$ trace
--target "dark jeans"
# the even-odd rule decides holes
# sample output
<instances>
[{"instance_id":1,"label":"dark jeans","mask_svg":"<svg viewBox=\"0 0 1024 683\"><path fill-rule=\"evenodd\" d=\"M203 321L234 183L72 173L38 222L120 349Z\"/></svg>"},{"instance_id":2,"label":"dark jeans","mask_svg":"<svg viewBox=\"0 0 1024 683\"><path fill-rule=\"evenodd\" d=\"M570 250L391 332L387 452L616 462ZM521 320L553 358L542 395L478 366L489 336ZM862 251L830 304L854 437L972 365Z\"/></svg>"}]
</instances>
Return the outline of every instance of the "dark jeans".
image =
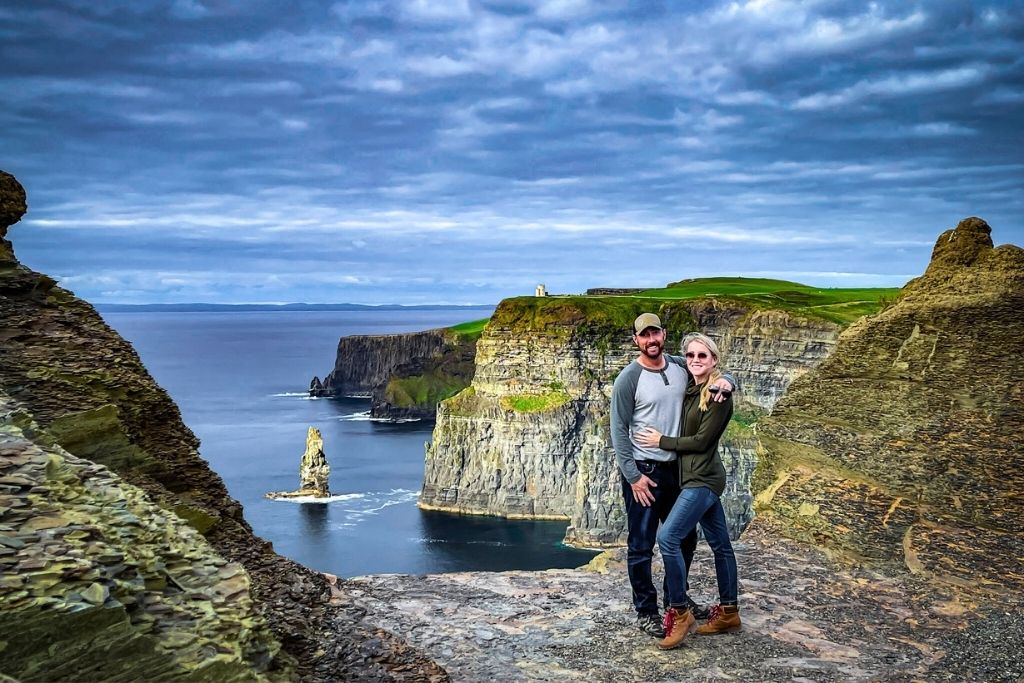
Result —
<instances>
[{"instance_id":1,"label":"dark jeans","mask_svg":"<svg viewBox=\"0 0 1024 683\"><path fill-rule=\"evenodd\" d=\"M651 566L654 546L657 540L658 525L668 517L679 494L678 477L678 464L674 461L666 463L651 461L636 461L641 472L657 484L652 490L655 502L649 506L644 506L634 500L633 493L628 481L620 475L628 524L627 551L627 570L632 589L633 604L638 614L656 613L658 609L658 595L653 583ZM681 553L688 572L697 543L697 535L695 524L688 534L683 535L676 550ZM664 605L668 605L668 583L663 586Z\"/></svg>"},{"instance_id":2,"label":"dark jeans","mask_svg":"<svg viewBox=\"0 0 1024 683\"><path fill-rule=\"evenodd\" d=\"M669 605L674 607L687 605L687 579L692 559L692 551L689 557L678 552L680 540L693 535L697 522L701 525L704 535L714 554L716 574L721 604L737 604L738 584L736 559L730 540L723 507L716 493L707 487L684 488L679 495L671 512L658 534L657 540L663 556Z\"/></svg>"}]
</instances>

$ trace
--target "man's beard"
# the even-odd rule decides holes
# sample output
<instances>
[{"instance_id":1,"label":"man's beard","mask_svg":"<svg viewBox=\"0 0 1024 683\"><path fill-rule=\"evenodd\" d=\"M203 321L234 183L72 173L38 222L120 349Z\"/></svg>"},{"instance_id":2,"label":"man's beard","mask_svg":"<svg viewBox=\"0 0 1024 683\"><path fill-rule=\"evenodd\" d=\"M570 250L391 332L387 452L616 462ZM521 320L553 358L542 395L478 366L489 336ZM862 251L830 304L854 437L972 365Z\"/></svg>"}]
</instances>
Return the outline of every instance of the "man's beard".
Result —
<instances>
[{"instance_id":1,"label":"man's beard","mask_svg":"<svg viewBox=\"0 0 1024 683\"><path fill-rule=\"evenodd\" d=\"M641 349L642 353L650 359L655 359L659 358L663 351L663 344L652 342L644 345Z\"/></svg>"}]
</instances>

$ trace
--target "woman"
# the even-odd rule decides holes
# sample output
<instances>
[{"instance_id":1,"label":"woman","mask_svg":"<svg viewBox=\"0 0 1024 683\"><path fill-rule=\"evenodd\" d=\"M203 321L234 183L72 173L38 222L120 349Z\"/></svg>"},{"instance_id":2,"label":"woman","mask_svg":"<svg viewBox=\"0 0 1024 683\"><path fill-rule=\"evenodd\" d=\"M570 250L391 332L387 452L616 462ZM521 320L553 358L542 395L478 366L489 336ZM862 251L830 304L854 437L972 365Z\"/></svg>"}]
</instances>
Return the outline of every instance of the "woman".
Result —
<instances>
[{"instance_id":1,"label":"woman","mask_svg":"<svg viewBox=\"0 0 1024 683\"><path fill-rule=\"evenodd\" d=\"M681 540L700 523L705 537L714 553L720 605L714 608L708 622L696 630L703 635L739 630L737 566L720 497L725 489L726 473L718 453L718 444L733 412L732 398L719 402L711 400L715 381L721 374L718 369L719 351L715 342L703 334L693 333L684 338L683 344L687 365L694 381L686 390L683 407L682 436L670 438L651 428L637 435L637 442L643 445L676 451L678 456L681 492L658 533L657 539L663 557L670 609L665 614L665 638L657 643L660 649L672 649L680 645L696 620L688 608L689 601L686 591L686 572L680 548Z\"/></svg>"}]
</instances>

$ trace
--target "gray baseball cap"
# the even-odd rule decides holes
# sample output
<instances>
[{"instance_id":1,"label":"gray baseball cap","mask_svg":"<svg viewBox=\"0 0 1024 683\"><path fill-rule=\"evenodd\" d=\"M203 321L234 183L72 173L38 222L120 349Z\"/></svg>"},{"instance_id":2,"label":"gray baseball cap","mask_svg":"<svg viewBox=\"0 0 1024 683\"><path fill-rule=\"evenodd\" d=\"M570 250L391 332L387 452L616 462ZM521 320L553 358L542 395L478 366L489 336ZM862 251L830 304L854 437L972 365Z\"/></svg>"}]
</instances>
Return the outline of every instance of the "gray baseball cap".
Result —
<instances>
[{"instance_id":1,"label":"gray baseball cap","mask_svg":"<svg viewBox=\"0 0 1024 683\"><path fill-rule=\"evenodd\" d=\"M652 327L660 329L663 329L662 324L659 317L652 313L644 313L637 317L634 323L634 332L638 334L647 328Z\"/></svg>"}]
</instances>

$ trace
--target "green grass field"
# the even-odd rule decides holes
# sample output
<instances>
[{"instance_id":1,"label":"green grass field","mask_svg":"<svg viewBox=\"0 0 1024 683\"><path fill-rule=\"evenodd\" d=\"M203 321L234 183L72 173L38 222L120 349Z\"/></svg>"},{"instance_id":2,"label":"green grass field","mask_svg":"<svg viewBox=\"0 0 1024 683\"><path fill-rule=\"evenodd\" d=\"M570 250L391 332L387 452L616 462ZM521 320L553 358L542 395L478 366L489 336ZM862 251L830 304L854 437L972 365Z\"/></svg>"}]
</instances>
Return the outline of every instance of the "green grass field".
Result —
<instances>
[{"instance_id":1,"label":"green grass field","mask_svg":"<svg viewBox=\"0 0 1024 683\"><path fill-rule=\"evenodd\" d=\"M733 277L715 277L680 281L658 289L652 289L626 296L559 296L542 298L525 296L506 300L499 305L494 317L501 324L520 328L541 330L553 323L564 325L568 323L580 328L627 328L633 318L641 311L652 310L671 318L688 318L688 313L671 304L692 299L709 298L735 302L749 308L783 310L794 314L821 319L845 326L864 316L877 312L894 301L901 288L820 288L782 280ZM464 323L450 328L455 334L478 337L489 320L485 319ZM669 327L681 329L693 321L673 320Z\"/></svg>"},{"instance_id":2,"label":"green grass field","mask_svg":"<svg viewBox=\"0 0 1024 683\"><path fill-rule=\"evenodd\" d=\"M826 319L844 326L866 315L876 312L890 303L898 296L901 288L819 288L788 281L768 279L718 277L693 279L672 283L664 288L647 290L636 295L637 297L663 300L714 297L751 303L760 308L775 308Z\"/></svg>"},{"instance_id":3,"label":"green grass field","mask_svg":"<svg viewBox=\"0 0 1024 683\"><path fill-rule=\"evenodd\" d=\"M462 337L479 337L490 318L476 320L458 324L447 329Z\"/></svg>"}]
</instances>

